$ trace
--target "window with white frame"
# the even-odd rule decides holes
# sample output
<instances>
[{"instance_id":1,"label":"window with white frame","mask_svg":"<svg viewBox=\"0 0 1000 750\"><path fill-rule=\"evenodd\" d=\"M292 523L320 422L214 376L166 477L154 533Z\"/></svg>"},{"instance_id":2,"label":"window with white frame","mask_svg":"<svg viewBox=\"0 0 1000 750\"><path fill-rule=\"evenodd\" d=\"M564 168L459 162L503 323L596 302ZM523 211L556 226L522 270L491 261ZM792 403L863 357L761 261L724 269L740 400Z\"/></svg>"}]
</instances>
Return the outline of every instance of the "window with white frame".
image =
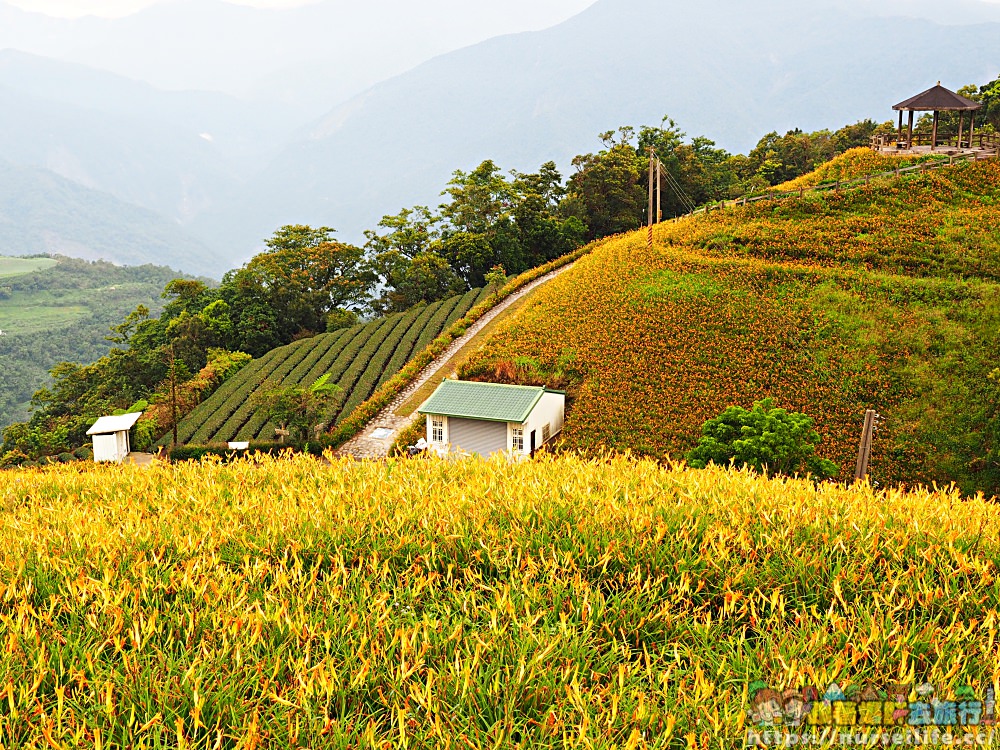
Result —
<instances>
[{"instance_id":1,"label":"window with white frame","mask_svg":"<svg viewBox=\"0 0 1000 750\"><path fill-rule=\"evenodd\" d=\"M524 431L522 427L512 427L511 431L512 443L511 447L514 452L523 452L524 444Z\"/></svg>"},{"instance_id":2,"label":"window with white frame","mask_svg":"<svg viewBox=\"0 0 1000 750\"><path fill-rule=\"evenodd\" d=\"M444 417L431 417L431 443L444 444Z\"/></svg>"},{"instance_id":3,"label":"window with white frame","mask_svg":"<svg viewBox=\"0 0 1000 750\"><path fill-rule=\"evenodd\" d=\"M550 424L546 423L543 427L542 432L542 438L543 444L549 441L551 434Z\"/></svg>"}]
</instances>

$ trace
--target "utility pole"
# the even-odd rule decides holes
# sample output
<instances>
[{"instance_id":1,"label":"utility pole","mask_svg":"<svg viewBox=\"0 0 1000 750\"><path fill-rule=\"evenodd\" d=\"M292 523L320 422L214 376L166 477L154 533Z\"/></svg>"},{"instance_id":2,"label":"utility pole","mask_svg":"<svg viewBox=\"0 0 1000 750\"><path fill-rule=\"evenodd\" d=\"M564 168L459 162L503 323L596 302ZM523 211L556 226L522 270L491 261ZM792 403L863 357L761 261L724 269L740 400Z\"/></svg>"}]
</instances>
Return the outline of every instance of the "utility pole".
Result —
<instances>
[{"instance_id":1,"label":"utility pole","mask_svg":"<svg viewBox=\"0 0 1000 750\"><path fill-rule=\"evenodd\" d=\"M648 207L648 221L647 246L651 251L653 244L653 235L654 189L654 148L651 146L649 150L650 154L649 161L649 184Z\"/></svg>"},{"instance_id":2,"label":"utility pole","mask_svg":"<svg viewBox=\"0 0 1000 750\"><path fill-rule=\"evenodd\" d=\"M662 181L661 171L662 165L659 159L657 157L656 164L656 223L660 223L662 220L662 207L661 194L662 186L661 179Z\"/></svg>"},{"instance_id":3,"label":"utility pole","mask_svg":"<svg viewBox=\"0 0 1000 750\"><path fill-rule=\"evenodd\" d=\"M171 341L171 395L172 417L172 429L173 445L175 448L178 444L178 416L177 403L176 380L176 365L174 343Z\"/></svg>"},{"instance_id":4,"label":"utility pole","mask_svg":"<svg viewBox=\"0 0 1000 750\"><path fill-rule=\"evenodd\" d=\"M864 425L861 438L855 476L856 481L866 478L868 471L874 431L878 415L875 410L870 409L865 412Z\"/></svg>"}]
</instances>

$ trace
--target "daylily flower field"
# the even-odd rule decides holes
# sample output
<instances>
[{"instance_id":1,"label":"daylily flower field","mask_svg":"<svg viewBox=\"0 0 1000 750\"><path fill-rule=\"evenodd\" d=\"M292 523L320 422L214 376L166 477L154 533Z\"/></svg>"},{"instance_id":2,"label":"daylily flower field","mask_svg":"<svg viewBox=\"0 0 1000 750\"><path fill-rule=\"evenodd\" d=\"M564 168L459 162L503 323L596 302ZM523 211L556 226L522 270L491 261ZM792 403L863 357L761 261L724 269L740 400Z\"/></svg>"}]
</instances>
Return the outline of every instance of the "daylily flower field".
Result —
<instances>
[{"instance_id":1,"label":"daylily flower field","mask_svg":"<svg viewBox=\"0 0 1000 750\"><path fill-rule=\"evenodd\" d=\"M461 368L462 377L567 386L571 401L562 447L590 451L610 448L654 456L679 458L696 443L701 423L733 404L747 407L764 396L813 417L823 440L817 452L841 465L841 477L852 477L865 409L873 408L886 418L874 444L872 476L882 483L956 482L967 491L1000 492L1000 467L987 457L997 449L1000 384L988 376L1000 363L1000 163L991 160L872 184L853 190L750 205L657 226L653 250L647 250L643 231L607 242L536 294L533 302L505 323ZM848 176L871 160L864 152L850 152L835 167Z\"/></svg>"},{"instance_id":2,"label":"daylily flower field","mask_svg":"<svg viewBox=\"0 0 1000 750\"><path fill-rule=\"evenodd\" d=\"M933 683L941 695L965 685L987 686L1000 679L997 648L1000 527L993 504L944 492L875 491L713 469L697 471L618 456L544 458L528 463L402 459L385 462L321 461L299 458L156 465L152 468L59 466L0 473L0 748L731 748L743 745L753 684L790 688Z\"/></svg>"}]
</instances>

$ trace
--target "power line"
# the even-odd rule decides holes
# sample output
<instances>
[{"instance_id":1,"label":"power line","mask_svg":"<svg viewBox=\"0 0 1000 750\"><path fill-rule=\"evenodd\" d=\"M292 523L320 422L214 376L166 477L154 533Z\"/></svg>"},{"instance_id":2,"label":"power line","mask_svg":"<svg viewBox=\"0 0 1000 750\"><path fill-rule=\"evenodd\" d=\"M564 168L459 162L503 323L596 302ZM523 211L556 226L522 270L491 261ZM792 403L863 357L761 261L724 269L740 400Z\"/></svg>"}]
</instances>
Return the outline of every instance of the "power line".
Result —
<instances>
[{"instance_id":1,"label":"power line","mask_svg":"<svg viewBox=\"0 0 1000 750\"><path fill-rule=\"evenodd\" d=\"M693 201L683 189L673 175L663 166L661 172L667 184L675 194L682 207L688 212L693 211L696 207ZM657 157L657 162L662 164Z\"/></svg>"}]
</instances>

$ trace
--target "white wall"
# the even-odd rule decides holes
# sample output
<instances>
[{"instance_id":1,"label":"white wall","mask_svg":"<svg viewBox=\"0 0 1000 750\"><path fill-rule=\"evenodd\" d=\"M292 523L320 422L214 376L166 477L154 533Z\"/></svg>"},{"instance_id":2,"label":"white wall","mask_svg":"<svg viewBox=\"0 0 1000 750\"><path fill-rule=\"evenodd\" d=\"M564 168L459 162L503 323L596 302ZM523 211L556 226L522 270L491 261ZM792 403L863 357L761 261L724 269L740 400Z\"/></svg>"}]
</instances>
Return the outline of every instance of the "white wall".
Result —
<instances>
[{"instance_id":1,"label":"white wall","mask_svg":"<svg viewBox=\"0 0 1000 750\"><path fill-rule=\"evenodd\" d=\"M93 435L94 462L120 462L125 458L122 454L122 440L120 436L123 433L114 433L110 434Z\"/></svg>"},{"instance_id":2,"label":"white wall","mask_svg":"<svg viewBox=\"0 0 1000 750\"><path fill-rule=\"evenodd\" d=\"M550 441L563 429L565 413L565 394L545 393L530 414L524 425L524 455L530 455L530 435L532 430L536 430L536 450L542 447L543 443L543 427L547 422L550 426Z\"/></svg>"}]
</instances>

